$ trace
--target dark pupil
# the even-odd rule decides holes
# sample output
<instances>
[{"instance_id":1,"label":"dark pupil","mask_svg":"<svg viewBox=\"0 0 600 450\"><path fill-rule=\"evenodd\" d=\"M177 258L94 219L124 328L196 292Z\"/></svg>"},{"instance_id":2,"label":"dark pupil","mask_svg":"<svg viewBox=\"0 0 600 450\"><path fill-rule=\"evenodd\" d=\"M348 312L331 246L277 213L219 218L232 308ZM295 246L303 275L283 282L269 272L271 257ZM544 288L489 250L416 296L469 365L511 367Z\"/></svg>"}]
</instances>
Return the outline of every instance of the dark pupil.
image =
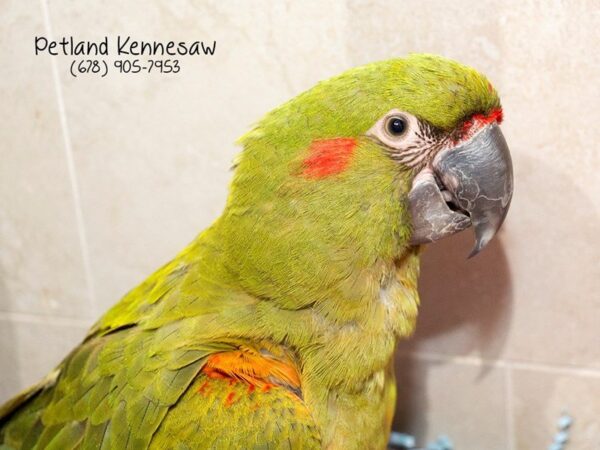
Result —
<instances>
[{"instance_id":1,"label":"dark pupil","mask_svg":"<svg viewBox=\"0 0 600 450\"><path fill-rule=\"evenodd\" d=\"M401 118L392 118L389 123L388 125L389 131L391 134L398 135L402 134L404 131L406 126L405 121Z\"/></svg>"}]
</instances>

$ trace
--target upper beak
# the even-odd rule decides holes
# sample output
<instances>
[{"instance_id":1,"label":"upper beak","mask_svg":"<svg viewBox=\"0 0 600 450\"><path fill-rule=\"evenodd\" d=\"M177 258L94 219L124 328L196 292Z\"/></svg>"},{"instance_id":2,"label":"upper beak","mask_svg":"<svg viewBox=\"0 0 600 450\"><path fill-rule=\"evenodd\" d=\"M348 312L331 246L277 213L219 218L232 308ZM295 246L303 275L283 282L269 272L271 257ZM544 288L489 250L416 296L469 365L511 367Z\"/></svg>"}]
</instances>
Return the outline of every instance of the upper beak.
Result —
<instances>
[{"instance_id":1,"label":"upper beak","mask_svg":"<svg viewBox=\"0 0 600 450\"><path fill-rule=\"evenodd\" d=\"M455 147L444 150L437 154L430 167L423 170L415 179L409 197L413 226L412 244L416 245L435 241L465 229L470 225L474 227L476 243L469 257L473 256L483 249L496 233L504 221L511 201L513 189L513 175L511 157L505 140L497 124L493 123L485 127L469 140Z\"/></svg>"}]
</instances>

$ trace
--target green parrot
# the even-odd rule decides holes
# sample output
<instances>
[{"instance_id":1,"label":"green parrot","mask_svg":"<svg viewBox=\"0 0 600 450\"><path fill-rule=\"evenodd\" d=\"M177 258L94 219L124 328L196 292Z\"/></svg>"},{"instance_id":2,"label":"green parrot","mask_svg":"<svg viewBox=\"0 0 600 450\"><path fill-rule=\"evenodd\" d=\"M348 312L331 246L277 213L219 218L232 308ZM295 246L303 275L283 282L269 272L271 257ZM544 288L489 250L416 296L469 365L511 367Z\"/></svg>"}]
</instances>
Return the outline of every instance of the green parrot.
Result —
<instances>
[{"instance_id":1,"label":"green parrot","mask_svg":"<svg viewBox=\"0 0 600 450\"><path fill-rule=\"evenodd\" d=\"M502 113L499 97L491 83L475 70L439 56L416 54L353 68L317 85L270 112L238 141L243 149L237 160L224 213L178 255L127 294L92 327L84 340L45 379L0 407L0 449L296 449L385 449L396 402L393 356L396 341L413 333L419 301L417 290L420 248L425 244L473 227L476 242L473 254L481 250L501 226L512 198L512 167L507 145L499 129Z\"/></svg>"}]
</instances>

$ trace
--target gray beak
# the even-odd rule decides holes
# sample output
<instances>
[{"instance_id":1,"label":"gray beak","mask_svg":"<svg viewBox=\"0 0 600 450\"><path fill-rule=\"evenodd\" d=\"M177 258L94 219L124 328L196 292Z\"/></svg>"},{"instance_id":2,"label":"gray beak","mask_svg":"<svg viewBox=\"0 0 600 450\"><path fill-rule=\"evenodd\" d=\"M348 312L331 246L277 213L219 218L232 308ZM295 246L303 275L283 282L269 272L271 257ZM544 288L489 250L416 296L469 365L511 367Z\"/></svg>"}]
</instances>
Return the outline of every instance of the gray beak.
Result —
<instances>
[{"instance_id":1,"label":"gray beak","mask_svg":"<svg viewBox=\"0 0 600 450\"><path fill-rule=\"evenodd\" d=\"M444 150L437 154L430 167L425 169L416 176L409 197L413 226L412 244L417 245L435 241L463 230L472 225L475 233L475 245L469 257L473 256L483 249L496 233L504 221L511 201L513 189L513 175L511 158L505 139L496 123L487 126L466 142L456 147Z\"/></svg>"}]
</instances>

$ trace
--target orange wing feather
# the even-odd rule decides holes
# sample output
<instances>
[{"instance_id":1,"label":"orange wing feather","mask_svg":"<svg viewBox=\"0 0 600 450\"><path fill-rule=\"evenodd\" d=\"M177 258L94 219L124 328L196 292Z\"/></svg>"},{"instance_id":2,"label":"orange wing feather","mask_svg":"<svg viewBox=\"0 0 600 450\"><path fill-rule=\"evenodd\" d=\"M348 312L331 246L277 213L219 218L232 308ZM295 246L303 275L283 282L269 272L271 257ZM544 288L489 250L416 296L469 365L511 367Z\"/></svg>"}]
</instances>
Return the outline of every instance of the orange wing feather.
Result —
<instances>
[{"instance_id":1,"label":"orange wing feather","mask_svg":"<svg viewBox=\"0 0 600 450\"><path fill-rule=\"evenodd\" d=\"M277 357L269 353L265 354L247 346L237 350L217 353L209 357L202 371L209 378L222 378L248 383L250 392L257 388L267 392L273 385L286 387L300 397L301 389L300 376L295 364L292 360L284 355Z\"/></svg>"}]
</instances>

